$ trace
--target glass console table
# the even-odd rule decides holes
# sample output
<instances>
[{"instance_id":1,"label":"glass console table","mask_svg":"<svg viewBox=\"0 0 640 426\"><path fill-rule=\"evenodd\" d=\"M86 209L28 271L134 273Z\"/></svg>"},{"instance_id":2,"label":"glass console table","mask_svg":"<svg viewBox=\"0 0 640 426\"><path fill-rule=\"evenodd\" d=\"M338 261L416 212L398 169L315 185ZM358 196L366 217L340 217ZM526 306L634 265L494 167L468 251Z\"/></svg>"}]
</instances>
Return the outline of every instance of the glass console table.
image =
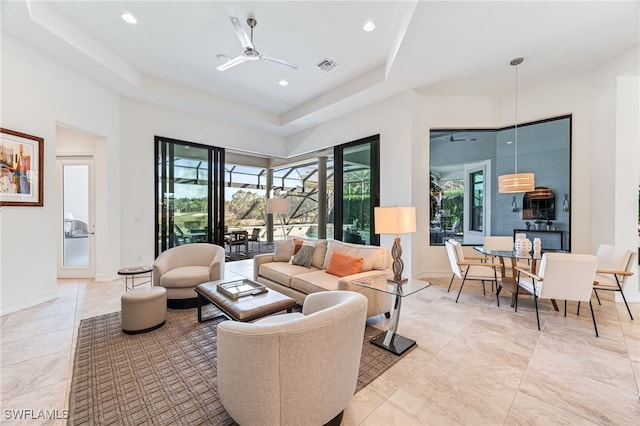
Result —
<instances>
[{"instance_id":1,"label":"glass console table","mask_svg":"<svg viewBox=\"0 0 640 426\"><path fill-rule=\"evenodd\" d=\"M351 281L350 284L394 295L394 304L390 322L387 330L371 340L374 345L381 347L399 356L416 345L415 341L400 335L396 333L400 314L402 298L410 295L431 286L430 282L414 279L409 279L401 284L390 281L388 281L386 275L380 275Z\"/></svg>"}]
</instances>

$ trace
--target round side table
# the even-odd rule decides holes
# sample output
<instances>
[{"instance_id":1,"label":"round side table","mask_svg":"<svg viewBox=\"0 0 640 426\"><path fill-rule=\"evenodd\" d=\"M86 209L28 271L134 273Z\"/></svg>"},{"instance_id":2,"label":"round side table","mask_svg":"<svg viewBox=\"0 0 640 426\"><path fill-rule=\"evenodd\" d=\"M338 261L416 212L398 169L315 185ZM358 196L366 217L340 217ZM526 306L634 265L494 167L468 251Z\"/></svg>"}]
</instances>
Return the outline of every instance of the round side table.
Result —
<instances>
[{"instance_id":1,"label":"round side table","mask_svg":"<svg viewBox=\"0 0 640 426\"><path fill-rule=\"evenodd\" d=\"M152 272L153 268L150 266L137 266L133 267L128 267L118 270L118 275L124 276L125 280L125 292L133 289L138 286L145 285L143 284L151 283L152 279ZM145 281L136 283L136 277L139 279L145 279Z\"/></svg>"}]
</instances>

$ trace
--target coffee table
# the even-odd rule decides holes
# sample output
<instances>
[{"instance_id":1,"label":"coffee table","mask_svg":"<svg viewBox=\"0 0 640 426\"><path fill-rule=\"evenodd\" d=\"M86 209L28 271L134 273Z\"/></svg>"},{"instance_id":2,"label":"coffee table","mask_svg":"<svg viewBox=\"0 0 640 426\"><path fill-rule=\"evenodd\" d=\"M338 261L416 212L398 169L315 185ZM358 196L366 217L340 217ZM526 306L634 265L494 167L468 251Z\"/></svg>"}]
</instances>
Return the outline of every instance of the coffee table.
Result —
<instances>
[{"instance_id":1,"label":"coffee table","mask_svg":"<svg viewBox=\"0 0 640 426\"><path fill-rule=\"evenodd\" d=\"M416 345L415 341L400 335L396 333L400 316L401 304L401 300L405 297L431 286L430 282L414 279L408 279L401 284L387 279L386 274L382 274L351 281L348 283L358 286L394 295L395 297L391 320L387 330L372 339L371 343L398 355L402 354Z\"/></svg>"},{"instance_id":2,"label":"coffee table","mask_svg":"<svg viewBox=\"0 0 640 426\"><path fill-rule=\"evenodd\" d=\"M195 289L197 294L198 322L202 322L207 321L224 316L237 321L245 322L252 321L271 314L282 311L292 312L298 305L295 300L274 290L270 289L263 293L253 295L249 295L233 299L218 291L218 284L229 283L238 279L225 279L221 280L209 282L198 285ZM209 303L214 305L223 313L205 318L202 317L202 307Z\"/></svg>"}]
</instances>

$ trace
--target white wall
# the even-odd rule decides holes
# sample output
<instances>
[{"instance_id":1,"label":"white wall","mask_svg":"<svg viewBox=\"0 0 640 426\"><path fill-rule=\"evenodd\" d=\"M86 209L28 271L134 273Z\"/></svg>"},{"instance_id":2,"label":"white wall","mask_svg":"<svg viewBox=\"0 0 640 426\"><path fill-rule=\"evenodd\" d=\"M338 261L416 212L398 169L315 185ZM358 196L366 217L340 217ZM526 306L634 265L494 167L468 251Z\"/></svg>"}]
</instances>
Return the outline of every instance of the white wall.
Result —
<instances>
[{"instance_id":1,"label":"white wall","mask_svg":"<svg viewBox=\"0 0 640 426\"><path fill-rule=\"evenodd\" d=\"M119 173L117 164L119 137L119 100L117 96L3 34L2 39L2 60L1 69L2 105L1 126L7 128L44 138L44 207L2 207L0 214L0 225L2 229L0 272L0 313L4 314L57 297L56 265L59 200L57 196L55 173L56 139L56 127L58 123L64 123L105 137L108 142L105 152L106 156L115 167L111 169L115 174L113 181L117 182ZM114 268L120 244L117 220L120 200L118 189L106 184L105 191L109 206L103 206L103 213L99 223L107 236L112 235L98 247L100 259L97 274Z\"/></svg>"},{"instance_id":2,"label":"white wall","mask_svg":"<svg viewBox=\"0 0 640 426\"><path fill-rule=\"evenodd\" d=\"M637 219L638 203L637 191L640 186L640 76L622 76L617 78L617 86L616 109L618 113L616 119L616 136L614 190L614 203L612 207L616 212L613 234L613 240L607 242L617 246L628 247L638 253L635 248L636 244L640 247L640 237L637 236L635 223ZM638 261L634 261L632 269L633 276L629 277L628 282L624 290L627 300L640 302L640 290L638 272ZM622 301L620 295L616 293L617 300Z\"/></svg>"},{"instance_id":3,"label":"white wall","mask_svg":"<svg viewBox=\"0 0 640 426\"><path fill-rule=\"evenodd\" d=\"M284 158L286 152L284 137L222 121L218 121L127 98L123 98L120 104L120 111L122 148L120 158L122 204L120 233L123 243L120 251L119 262L120 268L139 264L150 265L154 262L154 220L154 179L155 173L154 150L155 136L170 138L207 145L234 149Z\"/></svg>"}]
</instances>

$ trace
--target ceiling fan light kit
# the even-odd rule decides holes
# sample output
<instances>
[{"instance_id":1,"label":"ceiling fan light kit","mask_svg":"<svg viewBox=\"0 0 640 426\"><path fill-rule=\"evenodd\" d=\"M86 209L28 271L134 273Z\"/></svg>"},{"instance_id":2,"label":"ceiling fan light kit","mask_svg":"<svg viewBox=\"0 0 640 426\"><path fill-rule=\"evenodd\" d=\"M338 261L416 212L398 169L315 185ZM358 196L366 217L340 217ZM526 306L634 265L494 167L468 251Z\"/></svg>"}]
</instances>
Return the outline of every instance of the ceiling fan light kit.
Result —
<instances>
[{"instance_id":1,"label":"ceiling fan light kit","mask_svg":"<svg viewBox=\"0 0 640 426\"><path fill-rule=\"evenodd\" d=\"M498 177L498 185L499 193L517 193L534 191L535 187L535 178L533 173L518 173L518 167L517 163L518 159L518 104L518 83L517 66L523 62L523 57L513 59L510 63L510 65L515 66L515 77L516 81L515 88L515 152L515 166L514 173L502 175Z\"/></svg>"},{"instance_id":2,"label":"ceiling fan light kit","mask_svg":"<svg viewBox=\"0 0 640 426\"><path fill-rule=\"evenodd\" d=\"M253 40L253 29L257 26L257 21L251 17L247 19L247 23L251 30L250 37L242 27L238 18L234 17L229 17L230 20L238 38L244 50L242 54L228 61L217 67L218 71L224 71L246 61L255 61L259 59L263 61L268 61L289 67L294 70L298 70L298 65L289 62L284 60L260 54L256 49Z\"/></svg>"}]
</instances>

